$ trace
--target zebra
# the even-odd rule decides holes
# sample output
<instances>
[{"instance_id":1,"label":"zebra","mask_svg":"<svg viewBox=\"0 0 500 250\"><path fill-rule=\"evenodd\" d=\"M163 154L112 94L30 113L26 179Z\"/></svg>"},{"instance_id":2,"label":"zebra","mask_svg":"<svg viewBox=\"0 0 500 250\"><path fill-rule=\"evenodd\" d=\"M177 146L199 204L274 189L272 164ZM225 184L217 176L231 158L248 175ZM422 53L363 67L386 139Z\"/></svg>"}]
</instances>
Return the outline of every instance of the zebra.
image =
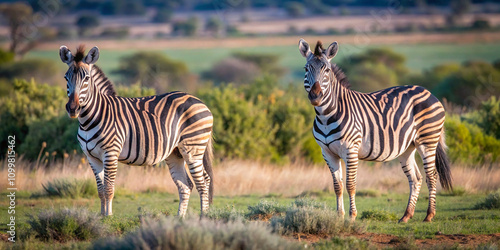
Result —
<instances>
[{"instance_id":1,"label":"zebra","mask_svg":"<svg viewBox=\"0 0 500 250\"><path fill-rule=\"evenodd\" d=\"M194 182L200 195L201 211L202 216L212 203L213 191L212 150L212 137L213 117L209 108L196 97L182 92L174 92L153 96L134 98L128 98L117 96L112 83L95 63L99 57L99 49L95 46L85 55L84 45L80 45L75 55L65 46L61 46L59 52L61 60L69 67L64 77L67 82L68 101L66 105L66 110L70 118L77 118L79 122L78 141L89 162L95 176L101 205L101 215L106 216L112 215L112 205L118 162L141 166L158 164L165 159L173 180L178 189L179 200L178 217L184 217ZM185 163L188 167L193 182L186 172Z\"/></svg>"},{"instance_id":2,"label":"zebra","mask_svg":"<svg viewBox=\"0 0 500 250\"><path fill-rule=\"evenodd\" d=\"M337 209L339 216L344 217L343 192L343 179L341 158L346 165L346 187L350 202L349 213L351 220L355 220L357 213L355 202L357 168L359 160L383 162L398 159L409 181L410 191L407 207L399 222L406 222L413 217L422 181L422 177L415 159L416 150L422 158L429 192L429 201L427 213L424 221L430 222L436 214L436 184L438 175L443 189L452 189L452 180L446 149L444 129L445 111L440 101L422 86L397 86L370 93L361 93L350 89L347 77L337 65L331 62L339 50L338 42L334 42L325 50L320 40L318 41L313 53L305 39L300 39L298 47L301 54L306 58L304 85L310 102L314 107L316 115L313 125L313 134L332 175L337 199Z\"/></svg>"}]
</instances>

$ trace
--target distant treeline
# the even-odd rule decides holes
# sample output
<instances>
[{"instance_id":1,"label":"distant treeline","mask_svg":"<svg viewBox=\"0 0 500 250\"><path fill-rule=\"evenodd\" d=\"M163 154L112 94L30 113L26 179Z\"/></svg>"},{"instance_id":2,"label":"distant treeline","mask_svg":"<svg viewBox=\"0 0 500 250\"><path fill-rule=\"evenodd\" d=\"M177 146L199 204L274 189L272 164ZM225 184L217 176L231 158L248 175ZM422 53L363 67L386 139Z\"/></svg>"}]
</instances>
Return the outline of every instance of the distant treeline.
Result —
<instances>
[{"instance_id":1,"label":"distant treeline","mask_svg":"<svg viewBox=\"0 0 500 250\"><path fill-rule=\"evenodd\" d=\"M426 0L414 1L406 0L402 1L386 0L375 0L371 1L365 0L286 0L282 1L276 0L244 0L238 1L222 0L218 1L208 0L175 0L171 1L149 0L128 0L124 1L116 0L78 0L76 1L65 1L60 7L63 13L70 13L83 10L98 11L104 15L143 15L149 7L161 9L190 11L197 10L243 9L248 8L267 8L274 7L285 8L291 4L298 3L308 7L312 10L319 9L326 7L340 7L344 6L355 7L384 7L396 5L406 7L433 6L448 6L453 2L461 3L464 0ZM43 1L33 0L28 1L35 11L43 10L44 5ZM467 3L481 4L487 2L483 0L466 0ZM487 1L493 3L500 3L498 0Z\"/></svg>"}]
</instances>

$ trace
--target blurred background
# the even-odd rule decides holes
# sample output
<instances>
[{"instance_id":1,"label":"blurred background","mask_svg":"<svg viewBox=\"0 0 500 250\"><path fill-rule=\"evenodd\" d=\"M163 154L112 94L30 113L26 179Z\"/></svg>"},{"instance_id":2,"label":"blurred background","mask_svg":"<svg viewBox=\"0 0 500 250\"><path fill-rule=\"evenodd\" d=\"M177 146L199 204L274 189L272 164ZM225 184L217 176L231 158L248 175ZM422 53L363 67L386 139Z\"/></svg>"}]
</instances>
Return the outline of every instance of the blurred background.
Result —
<instances>
[{"instance_id":1,"label":"blurred background","mask_svg":"<svg viewBox=\"0 0 500 250\"><path fill-rule=\"evenodd\" d=\"M35 0L31 1L1 1L0 8L0 159L6 158L7 135L16 135L16 150L26 170L84 169L82 176L93 178L76 138L78 122L68 118L64 108L67 98L63 76L67 66L59 60L58 49L63 44L74 50L80 44L99 47L101 52L97 63L112 80L121 96L134 97L157 94L175 90L187 91L201 98L214 113L215 151L219 167L227 165L249 169L253 166L265 166L267 173L291 166L321 166L324 183L310 176L312 186L331 187L331 180L318 147L311 134L312 123L315 115L303 89L304 59L297 50L299 38L305 38L312 46L320 39L326 46L336 40L340 45L339 55L333 59L346 73L354 90L368 92L396 85L420 85L426 87L444 103L447 110L446 131L450 157L457 169L472 169L483 168L496 171L490 182L478 177L477 182L460 184L471 189L480 189L479 185L487 185L489 190L498 188L500 141L500 1L474 0L401 1L391 0L319 0L275 1L251 0L180 0L170 1L148 0L131 1L105 0ZM26 174L26 187L38 188L48 177ZM380 163L363 163L375 169L387 166ZM398 169L401 181L396 184L406 186L403 173ZM263 171L256 171L255 184L260 183L258 175ZM463 175L464 181L471 176L466 170ZM163 188L163 179L154 185ZM227 192L237 192L235 188L228 188ZM5 172L6 161L1 164Z\"/></svg>"}]
</instances>

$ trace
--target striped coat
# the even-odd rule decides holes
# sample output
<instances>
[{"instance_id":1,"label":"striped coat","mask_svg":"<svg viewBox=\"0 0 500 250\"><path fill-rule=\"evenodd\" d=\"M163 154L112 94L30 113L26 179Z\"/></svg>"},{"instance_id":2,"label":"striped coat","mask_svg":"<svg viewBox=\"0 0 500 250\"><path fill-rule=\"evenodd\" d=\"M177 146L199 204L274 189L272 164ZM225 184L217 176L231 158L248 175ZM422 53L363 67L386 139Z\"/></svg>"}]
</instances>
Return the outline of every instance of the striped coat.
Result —
<instances>
[{"instance_id":1,"label":"striped coat","mask_svg":"<svg viewBox=\"0 0 500 250\"><path fill-rule=\"evenodd\" d=\"M178 215L184 216L193 184L185 169L185 163L187 164L192 178L200 195L202 212L206 211L212 198L213 188L213 179L211 167L211 138L213 118L207 106L194 96L179 91L160 95L138 98L128 98L116 96L112 83L94 63L98 60L99 52L96 46L84 57L83 47L79 48L74 57L64 45L60 50L61 60L68 64L69 68L65 75L67 82L69 99L66 108L70 117L79 119L78 141L87 158L95 175L101 203L101 214L112 215L112 200L114 196L114 183L119 162L132 165L153 165L165 160L169 167L173 179L179 190L180 200Z\"/></svg>"},{"instance_id":2,"label":"striped coat","mask_svg":"<svg viewBox=\"0 0 500 250\"><path fill-rule=\"evenodd\" d=\"M350 215L353 220L357 214L355 199L357 168L359 160L376 161L388 161L398 158L410 184L410 196L405 213L399 222L407 222L413 215L421 185L422 178L414 158L416 150L422 157L430 194L428 211L425 221L431 221L435 214L436 183L438 175L444 188L451 188L451 175L445 151L444 128L445 111L439 100L427 90L418 86L398 86L371 93L361 93L350 89L347 78L338 66L329 62L338 52L338 43L333 43L325 50L319 41L313 54L305 40L300 40L298 49L306 59L304 86L316 113L313 129L314 137L322 149L323 156L328 164L334 180L334 187L337 197L337 208L340 214L344 215L342 192L343 184L341 160L346 163L346 187L350 200Z\"/></svg>"}]
</instances>

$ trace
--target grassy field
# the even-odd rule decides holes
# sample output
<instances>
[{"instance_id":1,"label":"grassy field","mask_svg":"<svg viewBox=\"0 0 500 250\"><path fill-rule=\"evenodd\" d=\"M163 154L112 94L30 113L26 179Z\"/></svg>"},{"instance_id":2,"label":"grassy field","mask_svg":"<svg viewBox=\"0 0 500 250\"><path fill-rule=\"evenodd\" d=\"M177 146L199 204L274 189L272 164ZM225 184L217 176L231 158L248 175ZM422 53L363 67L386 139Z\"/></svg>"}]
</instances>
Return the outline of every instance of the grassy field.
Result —
<instances>
[{"instance_id":1,"label":"grassy field","mask_svg":"<svg viewBox=\"0 0 500 250\"><path fill-rule=\"evenodd\" d=\"M472 247L492 240L498 244L500 237L500 209L489 210L476 208L489 194L499 188L500 168L468 168L456 166L452 169L456 191L452 193L438 192L437 203L437 214L432 223L423 223L426 213L428 198L427 187L423 185L414 217L408 224L398 224L397 220L402 216L408 199L408 184L399 166L376 165L372 166L364 164L359 169L357 202L358 216L357 220L366 231L359 233L345 233L338 235L291 235L284 237L290 240L301 239L312 244L335 236L344 237L351 236L379 247L407 247L408 242L418 246L429 244L443 244L442 237L448 237L445 244ZM249 220L250 206L256 206L262 201L274 202L281 206L288 206L298 198L307 198L327 205L327 210L335 211L336 199L332 189L332 179L326 167L305 165L277 166L241 161L225 161L218 163L214 169L216 178L216 194L212 208L219 213L235 212L244 216L245 220ZM176 214L179 200L177 193L167 169L120 166L117 177L117 189L113 205L114 214L112 218L105 218L100 222L110 226L113 235L120 236L137 229L140 225L139 216L165 214L172 216ZM98 214L100 210L99 198L96 193L76 198L47 196L42 186L57 179L70 180L76 178L87 181L94 187L91 171L86 162L75 156L63 163L59 161L50 163L50 171L45 167L29 171L30 163L21 159L17 164L16 183L19 190L16 194L16 219L18 236L33 234L27 222L29 215L35 215L43 211L56 211L66 208L88 208L93 214ZM31 238L25 248L48 248L56 244L60 247L75 247L84 248L91 244L90 240L69 242L61 244L53 241L46 242ZM8 199L0 199L0 234L5 240L8 218ZM199 198L194 190L189 203L188 215L196 217L199 213ZM344 204L347 214L349 202L346 194L344 194ZM7 183L2 179L0 186L1 190L6 190ZM6 167L0 170L1 176L7 176ZM363 215L368 212L375 214L371 219ZM4 191L0 195L5 198L8 193ZM265 224L271 225L266 219ZM6 162L0 162L1 167Z\"/></svg>"},{"instance_id":2,"label":"grassy field","mask_svg":"<svg viewBox=\"0 0 500 250\"><path fill-rule=\"evenodd\" d=\"M483 60L491 62L500 58L500 43L476 43L474 44L420 44L374 45L360 48L349 44L341 44L339 53L335 60L337 62L350 55L360 53L367 48L376 47L388 47L399 53L405 55L407 59L407 66L414 71L419 71L430 68L439 64L453 62L459 63L468 60ZM191 71L198 74L205 71L209 70L213 64L228 56L233 52L237 51L241 51L253 53L270 53L279 54L281 57L280 64L289 70L286 81L298 82L302 79L304 60L298 51L297 46L293 45L277 46L264 46L260 47L218 48L166 49L157 51L177 60L185 62ZM104 71L109 76L115 81L119 80L118 76L111 73L118 67L120 58L132 54L138 50L118 50L102 49L100 58L98 64ZM29 53L26 58L47 58L52 60L60 66L61 70L66 70L66 65L60 62L57 47L52 50L36 50ZM95 45L99 46L99 41L95 41L94 44L87 44L88 47ZM324 40L324 44L332 42ZM311 44L315 41L309 41Z\"/></svg>"}]
</instances>

